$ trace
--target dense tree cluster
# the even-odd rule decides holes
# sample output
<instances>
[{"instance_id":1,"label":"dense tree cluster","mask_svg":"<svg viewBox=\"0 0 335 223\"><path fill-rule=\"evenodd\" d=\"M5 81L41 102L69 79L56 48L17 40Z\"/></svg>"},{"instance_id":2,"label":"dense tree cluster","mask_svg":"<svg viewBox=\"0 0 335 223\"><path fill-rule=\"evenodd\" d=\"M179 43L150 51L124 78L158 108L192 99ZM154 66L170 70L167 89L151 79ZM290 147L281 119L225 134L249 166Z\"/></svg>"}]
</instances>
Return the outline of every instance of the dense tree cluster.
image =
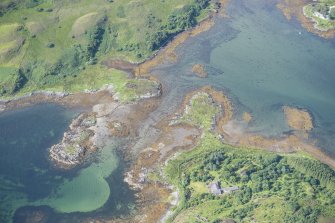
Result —
<instances>
[{"instance_id":1,"label":"dense tree cluster","mask_svg":"<svg viewBox=\"0 0 335 223\"><path fill-rule=\"evenodd\" d=\"M315 10L323 15L328 15L329 11L329 7L325 4L315 4L314 8Z\"/></svg>"},{"instance_id":2,"label":"dense tree cluster","mask_svg":"<svg viewBox=\"0 0 335 223\"><path fill-rule=\"evenodd\" d=\"M212 153L203 161L205 168L205 169L210 170L215 170L219 169L221 164L225 157L223 152L219 151L217 152Z\"/></svg>"},{"instance_id":3,"label":"dense tree cluster","mask_svg":"<svg viewBox=\"0 0 335 223\"><path fill-rule=\"evenodd\" d=\"M103 23L101 24L99 24L95 29L91 30L88 34L87 55L87 59L90 60L94 59L96 54L97 53L102 42L105 31L105 28Z\"/></svg>"},{"instance_id":4,"label":"dense tree cluster","mask_svg":"<svg viewBox=\"0 0 335 223\"><path fill-rule=\"evenodd\" d=\"M313 181L315 185L319 180L322 186L326 186L330 189L335 189L335 173L330 167L315 160L307 159L305 158L293 157L289 159L288 160L288 164L293 167L295 168L302 173L306 174L306 175L316 179Z\"/></svg>"},{"instance_id":5,"label":"dense tree cluster","mask_svg":"<svg viewBox=\"0 0 335 223\"><path fill-rule=\"evenodd\" d=\"M165 45L168 40L174 35L189 28L194 26L197 22L196 21L196 17L200 14L201 10L207 7L209 3L209 0L195 0L194 4L186 5L180 9L175 10L169 17L167 24L160 24L160 21L155 18L152 14L148 16L148 20L147 24L148 28L160 26L157 32L148 32L146 37L148 45L148 50L156 50L163 45Z\"/></svg>"},{"instance_id":6,"label":"dense tree cluster","mask_svg":"<svg viewBox=\"0 0 335 223\"><path fill-rule=\"evenodd\" d=\"M24 71L21 69L16 69L18 70L13 70L13 73L10 75L14 77L10 79L7 82L1 86L0 87L0 96L4 95L9 93L10 94L17 92L18 90L26 84L27 80L26 76L24 75Z\"/></svg>"}]
</instances>

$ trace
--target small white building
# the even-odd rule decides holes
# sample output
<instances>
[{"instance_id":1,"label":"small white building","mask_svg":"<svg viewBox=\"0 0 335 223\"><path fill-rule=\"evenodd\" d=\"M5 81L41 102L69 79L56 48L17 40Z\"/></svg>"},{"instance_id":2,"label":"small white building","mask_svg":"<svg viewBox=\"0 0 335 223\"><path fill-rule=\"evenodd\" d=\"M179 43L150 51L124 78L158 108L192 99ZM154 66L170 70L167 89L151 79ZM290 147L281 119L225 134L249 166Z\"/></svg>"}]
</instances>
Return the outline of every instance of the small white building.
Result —
<instances>
[{"instance_id":1,"label":"small white building","mask_svg":"<svg viewBox=\"0 0 335 223\"><path fill-rule=\"evenodd\" d=\"M228 194L233 192L239 190L239 187L237 186L235 186L223 188L222 189L219 182L214 182L208 185L210 193L214 194L215 195L220 195L224 193L227 193Z\"/></svg>"}]
</instances>

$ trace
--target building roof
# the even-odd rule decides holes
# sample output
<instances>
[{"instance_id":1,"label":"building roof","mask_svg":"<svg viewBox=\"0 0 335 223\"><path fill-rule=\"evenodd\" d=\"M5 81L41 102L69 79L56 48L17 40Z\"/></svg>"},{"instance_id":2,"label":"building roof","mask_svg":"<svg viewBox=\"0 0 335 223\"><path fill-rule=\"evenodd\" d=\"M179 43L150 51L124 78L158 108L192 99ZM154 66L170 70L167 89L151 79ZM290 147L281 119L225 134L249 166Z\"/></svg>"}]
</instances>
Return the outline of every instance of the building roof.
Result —
<instances>
[{"instance_id":1,"label":"building roof","mask_svg":"<svg viewBox=\"0 0 335 223\"><path fill-rule=\"evenodd\" d=\"M214 182L210 184L209 187L211 193L217 195L223 194L222 193L222 191L220 186L219 183L215 182Z\"/></svg>"},{"instance_id":2,"label":"building roof","mask_svg":"<svg viewBox=\"0 0 335 223\"><path fill-rule=\"evenodd\" d=\"M222 189L224 193L227 193L232 192L240 189L239 188L238 186L233 186L231 187L227 187Z\"/></svg>"}]
</instances>

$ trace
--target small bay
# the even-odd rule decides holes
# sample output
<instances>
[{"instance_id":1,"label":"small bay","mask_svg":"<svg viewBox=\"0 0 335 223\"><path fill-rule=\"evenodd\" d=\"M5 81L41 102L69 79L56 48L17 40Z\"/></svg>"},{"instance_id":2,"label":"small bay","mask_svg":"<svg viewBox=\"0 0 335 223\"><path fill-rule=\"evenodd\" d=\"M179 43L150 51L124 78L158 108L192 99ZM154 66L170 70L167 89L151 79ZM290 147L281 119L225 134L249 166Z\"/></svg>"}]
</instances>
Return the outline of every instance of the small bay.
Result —
<instances>
[{"instance_id":1,"label":"small bay","mask_svg":"<svg viewBox=\"0 0 335 223\"><path fill-rule=\"evenodd\" d=\"M107 210L114 214L128 211L128 203L132 203L132 195L125 186L122 192L119 187L124 187L122 179L122 169L116 150L123 142L112 141L97 154L92 162L80 168L67 171L56 169L50 162L48 156L48 149L60 140L67 129L72 119L77 115L79 111L52 104L42 104L0 114L0 149L1 153L0 160L0 172L1 222L10 222L14 212L20 208L29 207L32 211L44 206L52 209L53 218L70 219L79 219L78 213L86 212L94 215L98 213L93 211L98 210L100 214ZM14 222L21 222L19 218Z\"/></svg>"}]
</instances>

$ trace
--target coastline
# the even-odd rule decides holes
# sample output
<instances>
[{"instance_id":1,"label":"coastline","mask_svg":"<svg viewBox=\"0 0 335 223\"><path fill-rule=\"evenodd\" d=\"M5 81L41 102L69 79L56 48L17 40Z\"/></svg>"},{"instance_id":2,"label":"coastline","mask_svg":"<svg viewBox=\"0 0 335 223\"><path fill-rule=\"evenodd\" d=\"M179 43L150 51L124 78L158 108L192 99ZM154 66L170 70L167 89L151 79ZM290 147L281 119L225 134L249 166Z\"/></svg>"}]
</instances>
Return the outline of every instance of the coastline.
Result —
<instances>
[{"instance_id":1,"label":"coastline","mask_svg":"<svg viewBox=\"0 0 335 223\"><path fill-rule=\"evenodd\" d=\"M309 32L313 33L321 37L326 39L330 39L335 37L335 29L332 29L325 31L319 29L315 26L315 22L310 18L307 17L304 12L303 7L307 5L308 4L313 3L313 0L299 0L295 1L289 0L282 0L276 5L278 9L282 11L283 15L285 16L287 20L291 20L294 17L298 20L303 27Z\"/></svg>"},{"instance_id":2,"label":"coastline","mask_svg":"<svg viewBox=\"0 0 335 223\"><path fill-rule=\"evenodd\" d=\"M161 206L150 206L143 209L157 210L153 213L163 213L162 209L166 209L165 214L159 218L150 211L151 215L146 215L145 222L158 222L153 219L167 219L175 213L172 211L178 204L171 202L167 202L167 199L172 202L178 193L175 188L163 183L166 181L162 170L168 161L175 158L180 153L191 150L198 145L207 130L184 123L173 122L175 120L181 118L184 113L188 111L187 107L194 96L203 92L210 95L216 103L224 108L224 112L219 112L219 117L215 119L215 127L211 130L219 135L223 144L249 149L253 149L282 154L291 154L293 153L304 154L320 161L335 169L335 160L331 159L297 132L286 137L276 138L269 138L259 135L242 131L237 133L236 130L241 128L233 118L233 106L226 95L222 92L218 91L208 86L190 92L185 96L183 101L173 115L164 119L157 126L161 131L160 137L151 145L143 150L139 155L138 159L134 161L126 175L125 181L132 187L138 191L139 198L147 200L148 204L151 204L151 200L145 196L147 190L155 191L159 197L155 199L163 203ZM170 192L170 197L165 194ZM177 132L177 134L172 133Z\"/></svg>"},{"instance_id":3,"label":"coastline","mask_svg":"<svg viewBox=\"0 0 335 223\"><path fill-rule=\"evenodd\" d=\"M215 12L211 13L208 17L201 21L194 27L179 34L172 39L167 45L162 48L152 57L142 63L138 64L138 66L134 68L132 73L136 76L147 75L150 71L152 69L158 65L163 63L167 60L170 62L175 62L178 60L178 56L176 55L175 51L177 47L184 43L189 37L193 37L198 35L209 30L214 24L214 16L220 16L225 17L225 8L230 0L220 0L220 8Z\"/></svg>"},{"instance_id":4,"label":"coastline","mask_svg":"<svg viewBox=\"0 0 335 223\"><path fill-rule=\"evenodd\" d=\"M181 112L193 95L199 92L206 92L213 96L214 100L224 108L224 113L220 118L216 120L215 129L216 132L224 136L225 143L235 146L251 147L281 153L304 152L335 169L335 160L331 158L319 148L314 143L308 139L308 131L312 129L312 118L306 110L302 109L289 107L293 113L293 121L291 117L286 117L287 124L298 121L299 124L297 129L288 135L277 138L268 138L258 134L250 133L245 126L251 119L244 120L245 123L241 124L234 119L234 107L229 98L222 91L217 91L209 86L205 86L199 89L188 93L177 111ZM283 113L287 110L288 106L284 106ZM299 122L303 119L303 123ZM294 129L293 126L290 127Z\"/></svg>"},{"instance_id":5,"label":"coastline","mask_svg":"<svg viewBox=\"0 0 335 223\"><path fill-rule=\"evenodd\" d=\"M153 56L140 63L134 63L118 59L105 60L100 63L109 69L111 68L125 71L131 78L142 77L157 81L152 75L148 75L151 69L167 60L173 62L178 59L175 53L176 48L183 43L189 38L200 34L209 30L214 24L214 16L226 16L224 12L229 0L219 0L220 8L215 12L210 13L206 18L201 21L195 26L177 35L164 46L159 49ZM108 84L95 91L87 91L76 93L63 92L45 91L36 91L20 96L7 99L0 99L0 113L3 111L7 111L25 106L29 106L34 104L46 102L47 103L57 103L70 106L75 102L76 105L82 104L92 106L94 103L100 96L95 97L95 95L105 91L112 87L112 84ZM86 96L93 96L91 100L86 100ZM78 100L74 99L78 96Z\"/></svg>"},{"instance_id":6,"label":"coastline","mask_svg":"<svg viewBox=\"0 0 335 223\"><path fill-rule=\"evenodd\" d=\"M247 147L254 147L280 153L304 152L322 161L335 169L335 161L321 151L298 136L294 135L288 136L287 138L271 139L259 135L247 134L235 135L228 130L234 123L233 117L234 113L233 106L228 97L223 93L219 93L207 86L186 94L183 104L179 107L182 108L187 103L194 93L201 91L205 91L209 92L215 100L219 101L224 108L224 115L219 118L216 122L216 131L221 132L231 145L241 145ZM160 138L157 143L148 148L142 153L136 161L135 166L131 168L135 177L141 175L147 177L148 175L142 167L149 168L159 168L159 165L166 162L166 158L181 151L192 149L201 135L199 130L186 125L178 125L179 130L188 132L184 138L189 141L186 145L172 145L177 149L172 149L167 151L164 156L158 156L158 152L167 147L171 142L171 138ZM53 102L68 106L76 106L91 107L98 103L107 103L114 101L108 91L104 90L92 93L84 93L61 95L50 95L42 93L6 102L9 105L8 110L31 105L42 102ZM175 52L176 48L190 37L197 35L208 30L214 25L213 18L208 18L202 22L192 30L181 33L176 37L165 47L160 50L156 56L137 66L136 68L132 66L115 65L109 65L112 67L119 66L119 68L127 71L131 71L135 76L141 76L146 75L157 65L163 63L167 59L172 62L179 60ZM144 219L139 217L136 222L155 222L158 218L163 219L174 204L170 202L170 195L173 190L166 185L154 182L148 186L143 188L138 194L139 198L144 214L149 217ZM164 134L170 135L174 128L168 126L164 122L158 124ZM143 117L145 117L160 103L158 98L148 110L143 109ZM147 196L151 196L155 193L158 193L153 197L158 200L156 203L149 205L151 201L146 199ZM138 122L141 120L134 114L129 120ZM137 129L135 123L131 135L135 138ZM132 110L137 111L136 105ZM250 115L246 119L250 121ZM142 166L136 166L139 162ZM178 130L175 134L180 134Z\"/></svg>"},{"instance_id":7,"label":"coastline","mask_svg":"<svg viewBox=\"0 0 335 223\"><path fill-rule=\"evenodd\" d=\"M83 107L83 108L91 106L98 101L105 100L109 98L110 90L110 86L104 86L99 90L92 92L71 93L65 92L41 91L30 93L23 96L17 97L12 99L4 100L0 100L0 106L2 106L1 112L9 111L40 103L56 103L64 106L71 107Z\"/></svg>"}]
</instances>

